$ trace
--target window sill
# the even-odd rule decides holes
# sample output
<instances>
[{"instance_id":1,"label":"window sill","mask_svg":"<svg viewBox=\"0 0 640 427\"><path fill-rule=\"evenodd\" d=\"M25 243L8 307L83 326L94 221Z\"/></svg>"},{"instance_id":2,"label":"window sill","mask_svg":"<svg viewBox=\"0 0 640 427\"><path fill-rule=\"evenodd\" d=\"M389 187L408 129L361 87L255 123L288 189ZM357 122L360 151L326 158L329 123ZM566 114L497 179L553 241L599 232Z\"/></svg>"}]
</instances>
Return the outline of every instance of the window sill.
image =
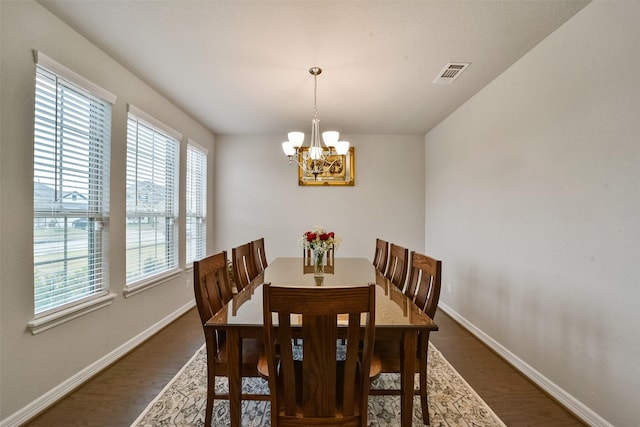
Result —
<instances>
[{"instance_id":1,"label":"window sill","mask_svg":"<svg viewBox=\"0 0 640 427\"><path fill-rule=\"evenodd\" d=\"M107 293L107 294L63 310L40 317L28 323L28 327L33 335L44 331L89 313L96 310L110 305L116 296L114 293Z\"/></svg>"},{"instance_id":2,"label":"window sill","mask_svg":"<svg viewBox=\"0 0 640 427\"><path fill-rule=\"evenodd\" d=\"M126 286L123 292L124 297L127 298L136 294L144 291L166 282L174 278L179 276L183 271L179 269L175 269L168 272L146 279L133 283L130 285Z\"/></svg>"}]
</instances>

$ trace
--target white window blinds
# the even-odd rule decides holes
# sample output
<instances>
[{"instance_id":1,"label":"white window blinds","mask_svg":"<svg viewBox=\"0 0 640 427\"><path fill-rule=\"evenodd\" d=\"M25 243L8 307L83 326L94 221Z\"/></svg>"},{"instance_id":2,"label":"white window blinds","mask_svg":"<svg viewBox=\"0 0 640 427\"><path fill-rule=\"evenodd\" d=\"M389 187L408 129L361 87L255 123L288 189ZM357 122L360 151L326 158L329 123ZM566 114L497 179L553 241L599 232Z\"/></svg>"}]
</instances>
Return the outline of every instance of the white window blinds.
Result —
<instances>
[{"instance_id":1,"label":"white window blinds","mask_svg":"<svg viewBox=\"0 0 640 427\"><path fill-rule=\"evenodd\" d=\"M106 234L103 226L107 220L109 209L109 183L111 108L115 97L41 54L36 56L34 140L34 315L39 317L107 294L106 261Z\"/></svg>"},{"instance_id":2,"label":"white window blinds","mask_svg":"<svg viewBox=\"0 0 640 427\"><path fill-rule=\"evenodd\" d=\"M129 110L127 134L127 163L126 196L127 225L126 238L126 268L127 286L145 279L175 270L178 266L177 233L178 198L179 148L180 134L130 105Z\"/></svg>"},{"instance_id":3,"label":"white window blinds","mask_svg":"<svg viewBox=\"0 0 640 427\"><path fill-rule=\"evenodd\" d=\"M207 151L199 147L190 140L187 147L186 202L186 263L190 264L197 260L204 258L206 254L206 212L207 190Z\"/></svg>"}]
</instances>

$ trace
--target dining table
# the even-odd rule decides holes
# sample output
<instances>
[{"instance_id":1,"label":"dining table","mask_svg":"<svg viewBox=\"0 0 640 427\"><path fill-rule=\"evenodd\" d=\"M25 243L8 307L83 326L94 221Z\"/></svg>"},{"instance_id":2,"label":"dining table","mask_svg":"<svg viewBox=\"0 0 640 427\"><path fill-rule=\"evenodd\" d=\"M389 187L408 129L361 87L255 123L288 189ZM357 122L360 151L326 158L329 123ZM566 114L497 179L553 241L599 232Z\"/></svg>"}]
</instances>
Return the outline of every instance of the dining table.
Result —
<instances>
[{"instance_id":1,"label":"dining table","mask_svg":"<svg viewBox=\"0 0 640 427\"><path fill-rule=\"evenodd\" d=\"M229 398L231 427L241 427L241 400L242 384L241 371L242 339L247 338L263 337L263 306L262 285L267 282L274 286L309 287L325 287L366 286L370 283L376 283L375 337L388 343L400 346L400 354L401 426L407 427L412 425L415 368L418 332L436 331L439 327L397 287L392 283L366 258L332 258L325 268L323 276L319 277L313 274L314 268L302 257L280 257L272 261L249 285L233 296L233 298L206 323L206 327L226 331L228 364Z\"/></svg>"}]
</instances>

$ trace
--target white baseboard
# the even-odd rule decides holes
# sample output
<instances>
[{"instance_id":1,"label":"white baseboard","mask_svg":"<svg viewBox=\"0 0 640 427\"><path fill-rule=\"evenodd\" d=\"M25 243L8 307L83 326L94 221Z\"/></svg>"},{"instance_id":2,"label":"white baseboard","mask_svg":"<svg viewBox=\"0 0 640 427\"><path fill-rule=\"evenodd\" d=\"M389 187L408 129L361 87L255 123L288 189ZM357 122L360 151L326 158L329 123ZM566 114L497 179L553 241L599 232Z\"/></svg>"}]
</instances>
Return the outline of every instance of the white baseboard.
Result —
<instances>
[{"instance_id":1,"label":"white baseboard","mask_svg":"<svg viewBox=\"0 0 640 427\"><path fill-rule=\"evenodd\" d=\"M169 324L195 306L195 301L191 301L176 310L161 320L111 352L71 377L51 390L0 422L0 427L17 427L26 423L57 402L81 385L122 357Z\"/></svg>"},{"instance_id":2,"label":"white baseboard","mask_svg":"<svg viewBox=\"0 0 640 427\"><path fill-rule=\"evenodd\" d=\"M438 308L455 320L519 371L579 418L590 426L607 427L612 427L614 426L573 396L561 388L525 362L507 349L450 307L440 301Z\"/></svg>"}]
</instances>

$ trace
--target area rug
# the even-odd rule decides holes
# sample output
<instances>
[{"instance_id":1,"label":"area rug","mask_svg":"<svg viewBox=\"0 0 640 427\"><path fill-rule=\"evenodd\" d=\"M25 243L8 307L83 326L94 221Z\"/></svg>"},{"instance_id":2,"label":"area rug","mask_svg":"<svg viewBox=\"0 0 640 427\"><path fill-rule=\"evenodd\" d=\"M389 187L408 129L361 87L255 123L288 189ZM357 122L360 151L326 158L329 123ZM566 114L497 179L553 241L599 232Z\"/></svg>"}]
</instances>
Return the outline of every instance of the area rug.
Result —
<instances>
[{"instance_id":1,"label":"area rug","mask_svg":"<svg viewBox=\"0 0 640 427\"><path fill-rule=\"evenodd\" d=\"M433 345L429 342L428 371L428 390L431 425L439 427L450 426L505 426L504 424ZM203 426L204 416L206 401L206 350L203 346L148 406L131 427L183 426ZM400 425L400 396L369 396L368 413L369 426L390 427ZM270 403L263 401L242 401L242 427L270 426ZM218 400L214 404L213 426L229 426L230 422L228 401ZM257 378L244 378L242 391L252 393L268 391L267 381ZM372 388L389 388L392 384L396 389L399 384L399 374L383 374L372 384ZM419 395L414 400L413 426L423 426ZM216 378L216 389L227 390L226 378ZM418 374L414 381L418 388Z\"/></svg>"}]
</instances>

